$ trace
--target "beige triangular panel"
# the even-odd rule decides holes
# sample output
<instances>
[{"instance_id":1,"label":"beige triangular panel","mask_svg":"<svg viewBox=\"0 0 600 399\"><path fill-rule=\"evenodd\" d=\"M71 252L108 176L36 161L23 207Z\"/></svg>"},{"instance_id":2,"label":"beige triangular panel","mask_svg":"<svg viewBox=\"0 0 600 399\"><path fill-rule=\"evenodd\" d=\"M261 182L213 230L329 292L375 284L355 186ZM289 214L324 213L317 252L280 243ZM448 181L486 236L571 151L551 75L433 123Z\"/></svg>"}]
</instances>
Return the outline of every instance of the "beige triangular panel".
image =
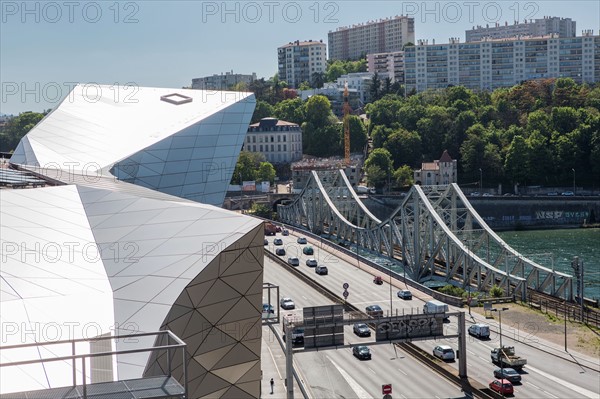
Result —
<instances>
[{"instance_id":1,"label":"beige triangular panel","mask_svg":"<svg viewBox=\"0 0 600 399\"><path fill-rule=\"evenodd\" d=\"M234 383L248 371L259 360L255 360L245 363L240 363L232 365L231 366L218 369L213 369L212 372L218 376L232 383Z\"/></svg>"},{"instance_id":2,"label":"beige triangular panel","mask_svg":"<svg viewBox=\"0 0 600 399\"><path fill-rule=\"evenodd\" d=\"M241 271L241 273L224 277L220 277L222 281L230 286L242 295L246 293L251 286L257 279L261 277L261 271L254 271L247 273Z\"/></svg>"},{"instance_id":3,"label":"beige triangular panel","mask_svg":"<svg viewBox=\"0 0 600 399\"><path fill-rule=\"evenodd\" d=\"M258 385L260 385L261 376L262 376L261 364L262 363L258 362L256 364L241 377L238 380L238 385L242 383L253 382L254 382L258 381Z\"/></svg>"},{"instance_id":4,"label":"beige triangular panel","mask_svg":"<svg viewBox=\"0 0 600 399\"><path fill-rule=\"evenodd\" d=\"M203 354L198 354L194 356L194 360L195 360L207 369L213 368L216 363L231 350L236 346L236 344L232 344Z\"/></svg>"},{"instance_id":5,"label":"beige triangular panel","mask_svg":"<svg viewBox=\"0 0 600 399\"><path fill-rule=\"evenodd\" d=\"M222 277L237 274L241 272L245 272L258 271L263 269L260 267L256 267L257 261L252 255L251 251L248 249L246 249L234 264L234 265L222 273Z\"/></svg>"},{"instance_id":6,"label":"beige triangular panel","mask_svg":"<svg viewBox=\"0 0 600 399\"><path fill-rule=\"evenodd\" d=\"M214 393L230 386L231 384L228 382L211 373L208 373L200 384L195 392L190 392L189 397L192 398L208 397L212 398L221 396L213 396L213 392Z\"/></svg>"},{"instance_id":7,"label":"beige triangular panel","mask_svg":"<svg viewBox=\"0 0 600 399\"><path fill-rule=\"evenodd\" d=\"M261 311L257 310L245 297L242 297L232 310L223 316L222 320L219 320L219 324L229 323L234 322L245 319L245 318L252 317L256 320L256 316L260 317Z\"/></svg>"},{"instance_id":8,"label":"beige triangular panel","mask_svg":"<svg viewBox=\"0 0 600 399\"><path fill-rule=\"evenodd\" d=\"M256 310L257 312L262 314L262 292L243 296ZM274 300L272 295L272 301Z\"/></svg>"},{"instance_id":9,"label":"beige triangular panel","mask_svg":"<svg viewBox=\"0 0 600 399\"><path fill-rule=\"evenodd\" d=\"M208 334L202 345L198 349L194 355L197 355L209 352L223 347L238 343L235 339L228 335L217 329L212 329L206 334Z\"/></svg>"},{"instance_id":10,"label":"beige triangular panel","mask_svg":"<svg viewBox=\"0 0 600 399\"><path fill-rule=\"evenodd\" d=\"M185 330L190 321L191 317L195 313L193 309L190 312L175 319L171 322L166 324L166 328L172 331L181 338L183 339L185 338L181 335Z\"/></svg>"},{"instance_id":11,"label":"beige triangular panel","mask_svg":"<svg viewBox=\"0 0 600 399\"><path fill-rule=\"evenodd\" d=\"M208 320L211 324L217 324L223 317L226 313L230 311L238 303L240 298L239 297L225 301L215 304L205 306L199 309Z\"/></svg>"},{"instance_id":12,"label":"beige triangular panel","mask_svg":"<svg viewBox=\"0 0 600 399\"><path fill-rule=\"evenodd\" d=\"M182 339L187 339L192 336L200 332L205 332L212 328L214 324L210 323L198 310L193 312L187 325L184 330L178 331L179 335ZM172 331L175 332L175 330Z\"/></svg>"},{"instance_id":13,"label":"beige triangular panel","mask_svg":"<svg viewBox=\"0 0 600 399\"><path fill-rule=\"evenodd\" d=\"M231 388L227 387L229 388L224 388L220 390L213 392L206 396L191 396L190 394L190 397L195 398L193 397L212 399L217 399L222 398L222 396Z\"/></svg>"},{"instance_id":14,"label":"beige triangular panel","mask_svg":"<svg viewBox=\"0 0 600 399\"><path fill-rule=\"evenodd\" d=\"M244 292L245 295L262 293L263 279L263 273L259 273L258 276L251 284L248 288L246 292Z\"/></svg>"},{"instance_id":15,"label":"beige triangular panel","mask_svg":"<svg viewBox=\"0 0 600 399\"><path fill-rule=\"evenodd\" d=\"M186 290L188 293L194 306L197 307L198 305L208 292L213 284L215 283L216 279L211 279L207 281L199 282L194 285L186 287Z\"/></svg>"},{"instance_id":16,"label":"beige triangular panel","mask_svg":"<svg viewBox=\"0 0 600 399\"><path fill-rule=\"evenodd\" d=\"M221 397L221 398L226 399L240 399L251 398L251 396L247 393L246 392L239 389L234 386L231 387L231 388L224 393Z\"/></svg>"},{"instance_id":17,"label":"beige triangular panel","mask_svg":"<svg viewBox=\"0 0 600 399\"><path fill-rule=\"evenodd\" d=\"M262 337L262 325L261 320L254 321L254 324L252 324L252 320L250 320L244 325L245 330L245 334L242 336L241 340L253 339L257 339Z\"/></svg>"},{"instance_id":18,"label":"beige triangular panel","mask_svg":"<svg viewBox=\"0 0 600 399\"><path fill-rule=\"evenodd\" d=\"M260 380L243 383L239 383L239 379L235 386L241 390L245 391L248 395L253 398L257 398L259 396L260 392Z\"/></svg>"},{"instance_id":19,"label":"beige triangular panel","mask_svg":"<svg viewBox=\"0 0 600 399\"><path fill-rule=\"evenodd\" d=\"M246 247L239 245L237 241L234 248L229 249L225 251L220 255L219 272L220 276L224 275L231 266L238 266L243 262L240 262L240 258Z\"/></svg>"},{"instance_id":20,"label":"beige triangular panel","mask_svg":"<svg viewBox=\"0 0 600 399\"><path fill-rule=\"evenodd\" d=\"M241 343L258 356L262 355L261 354L261 345L262 337L260 337L256 339L246 339L243 341Z\"/></svg>"},{"instance_id":21,"label":"beige triangular panel","mask_svg":"<svg viewBox=\"0 0 600 399\"><path fill-rule=\"evenodd\" d=\"M257 321L255 317L242 320L235 320L229 323L220 323L215 327L239 341L246 335L250 332L255 333L252 335L256 336L256 331L251 331L256 325ZM258 324L262 321L258 320Z\"/></svg>"},{"instance_id":22,"label":"beige triangular panel","mask_svg":"<svg viewBox=\"0 0 600 399\"><path fill-rule=\"evenodd\" d=\"M242 363L258 361L260 357L255 354L242 344L237 344L232 350L223 356L221 360L216 363L213 368L212 371L216 373L218 369L231 367ZM235 382L235 381L228 378L229 381Z\"/></svg>"},{"instance_id":23,"label":"beige triangular panel","mask_svg":"<svg viewBox=\"0 0 600 399\"><path fill-rule=\"evenodd\" d=\"M170 323L179 318L193 311L195 309L182 306L176 304L171 307L171 308L166 318L166 323Z\"/></svg>"},{"instance_id":24,"label":"beige triangular panel","mask_svg":"<svg viewBox=\"0 0 600 399\"><path fill-rule=\"evenodd\" d=\"M217 255L216 258L212 259L208 265L206 265L202 271L189 285L189 286L208 281L214 279L218 278L218 274L219 268L218 269L219 261L219 255ZM210 255L211 251L207 251L210 253L207 255L202 255L201 258L202 259L209 256L213 256L215 255Z\"/></svg>"},{"instance_id":25,"label":"beige triangular panel","mask_svg":"<svg viewBox=\"0 0 600 399\"><path fill-rule=\"evenodd\" d=\"M240 298L241 294L219 279L212 286L202 300L198 305L198 308L202 308L206 306L236 298Z\"/></svg>"}]
</instances>

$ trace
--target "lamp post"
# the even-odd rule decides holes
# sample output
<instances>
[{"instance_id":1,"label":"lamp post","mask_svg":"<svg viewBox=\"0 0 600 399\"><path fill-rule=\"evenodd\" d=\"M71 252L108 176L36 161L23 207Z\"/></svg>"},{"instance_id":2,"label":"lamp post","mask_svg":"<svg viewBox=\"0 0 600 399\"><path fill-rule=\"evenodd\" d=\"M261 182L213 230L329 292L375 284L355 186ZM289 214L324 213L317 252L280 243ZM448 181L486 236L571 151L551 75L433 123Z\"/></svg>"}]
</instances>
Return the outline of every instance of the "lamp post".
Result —
<instances>
[{"instance_id":1,"label":"lamp post","mask_svg":"<svg viewBox=\"0 0 600 399\"><path fill-rule=\"evenodd\" d=\"M240 182L240 210L242 214L243 212L243 186L242 173L240 170L239 174Z\"/></svg>"},{"instance_id":2,"label":"lamp post","mask_svg":"<svg viewBox=\"0 0 600 399\"><path fill-rule=\"evenodd\" d=\"M482 190L482 170L483 169L479 168L480 176L480 193Z\"/></svg>"},{"instance_id":3,"label":"lamp post","mask_svg":"<svg viewBox=\"0 0 600 399\"><path fill-rule=\"evenodd\" d=\"M576 169L572 168L573 176L573 192L575 195L576 187L575 189L576 185L575 174L575 170Z\"/></svg>"},{"instance_id":4,"label":"lamp post","mask_svg":"<svg viewBox=\"0 0 600 399\"><path fill-rule=\"evenodd\" d=\"M504 377L503 368L504 370L501 354L505 353L504 352L503 350L502 339L502 323L501 316L503 311L506 311L510 309L506 307L504 307L499 309L497 308L492 308L491 311L498 312L499 314L499 326L500 344L499 349L500 347L500 353L498 358L499 360L501 371L501 383L502 387L501 394L502 392L502 397L504 397L504 388L503 383Z\"/></svg>"}]
</instances>

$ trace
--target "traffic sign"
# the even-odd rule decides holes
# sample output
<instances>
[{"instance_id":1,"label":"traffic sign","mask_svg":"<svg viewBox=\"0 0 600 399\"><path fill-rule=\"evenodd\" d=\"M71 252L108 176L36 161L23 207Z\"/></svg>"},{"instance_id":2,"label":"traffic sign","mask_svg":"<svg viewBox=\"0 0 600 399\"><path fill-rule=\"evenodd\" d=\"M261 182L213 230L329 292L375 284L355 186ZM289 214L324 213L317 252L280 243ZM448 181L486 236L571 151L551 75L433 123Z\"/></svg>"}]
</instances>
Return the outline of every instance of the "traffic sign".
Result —
<instances>
[{"instance_id":1,"label":"traffic sign","mask_svg":"<svg viewBox=\"0 0 600 399\"><path fill-rule=\"evenodd\" d=\"M349 288L349 284L348 283L344 283L343 286L344 290L347 290Z\"/></svg>"},{"instance_id":2,"label":"traffic sign","mask_svg":"<svg viewBox=\"0 0 600 399\"><path fill-rule=\"evenodd\" d=\"M385 395L390 395L392 392L392 384L383 384L382 387L382 393Z\"/></svg>"},{"instance_id":3,"label":"traffic sign","mask_svg":"<svg viewBox=\"0 0 600 399\"><path fill-rule=\"evenodd\" d=\"M347 298L349 296L349 292L346 290L344 290L343 294L344 298Z\"/></svg>"}]
</instances>

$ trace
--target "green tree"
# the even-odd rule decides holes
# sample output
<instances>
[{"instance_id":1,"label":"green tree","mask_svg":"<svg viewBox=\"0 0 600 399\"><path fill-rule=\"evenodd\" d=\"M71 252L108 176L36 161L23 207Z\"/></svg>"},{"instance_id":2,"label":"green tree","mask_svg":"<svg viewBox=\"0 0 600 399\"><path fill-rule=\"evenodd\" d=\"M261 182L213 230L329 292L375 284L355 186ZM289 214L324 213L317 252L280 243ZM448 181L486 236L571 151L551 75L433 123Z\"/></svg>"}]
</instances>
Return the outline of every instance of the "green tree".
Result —
<instances>
[{"instance_id":1,"label":"green tree","mask_svg":"<svg viewBox=\"0 0 600 399\"><path fill-rule=\"evenodd\" d=\"M271 207L267 204L262 204L254 203L250 209L250 213L256 216L268 219L272 219L273 213L273 211Z\"/></svg>"},{"instance_id":2,"label":"green tree","mask_svg":"<svg viewBox=\"0 0 600 399\"><path fill-rule=\"evenodd\" d=\"M376 71L371 78L371 80L369 86L369 92L370 100L371 102L376 101L380 99L382 94L382 81L378 73Z\"/></svg>"},{"instance_id":3,"label":"green tree","mask_svg":"<svg viewBox=\"0 0 600 399\"><path fill-rule=\"evenodd\" d=\"M274 184L276 173L275 169L271 163L267 162L261 162L258 169L256 173L256 178L260 181L268 181L271 183L269 184Z\"/></svg>"},{"instance_id":4,"label":"green tree","mask_svg":"<svg viewBox=\"0 0 600 399\"><path fill-rule=\"evenodd\" d=\"M274 115L280 120L291 122L301 125L305 119L304 112L304 104L300 98L294 98L281 101L274 106Z\"/></svg>"},{"instance_id":5,"label":"green tree","mask_svg":"<svg viewBox=\"0 0 600 399\"><path fill-rule=\"evenodd\" d=\"M490 289L489 292L490 296L494 297L496 298L501 297L504 295L504 291L503 288L502 288L497 285L493 285Z\"/></svg>"},{"instance_id":6,"label":"green tree","mask_svg":"<svg viewBox=\"0 0 600 399\"><path fill-rule=\"evenodd\" d=\"M389 151L383 148L377 148L370 153L364 165L367 172L369 183L377 188L381 188L391 176L393 169L393 165ZM372 171L375 176L370 176ZM383 175L383 181L381 180Z\"/></svg>"},{"instance_id":7,"label":"green tree","mask_svg":"<svg viewBox=\"0 0 600 399\"><path fill-rule=\"evenodd\" d=\"M417 132L410 132L401 128L392 132L387 138L383 147L388 150L392 158L394 166L398 168L403 165L408 165L412 167L416 167L420 164L421 156L421 138Z\"/></svg>"},{"instance_id":8,"label":"green tree","mask_svg":"<svg viewBox=\"0 0 600 399\"><path fill-rule=\"evenodd\" d=\"M527 144L525 140L522 136L515 136L508 148L505 161L505 172L513 183L524 183L528 176L527 168L528 164L529 153Z\"/></svg>"},{"instance_id":9,"label":"green tree","mask_svg":"<svg viewBox=\"0 0 600 399\"><path fill-rule=\"evenodd\" d=\"M402 187L406 187L414 184L414 174L412 169L407 165L403 165L396 169L393 174L393 179L397 187L401 188Z\"/></svg>"},{"instance_id":10,"label":"green tree","mask_svg":"<svg viewBox=\"0 0 600 399\"><path fill-rule=\"evenodd\" d=\"M347 73L347 72L342 61L336 60L328 64L325 73L325 78L326 82L333 82L337 80L341 76Z\"/></svg>"},{"instance_id":11,"label":"green tree","mask_svg":"<svg viewBox=\"0 0 600 399\"><path fill-rule=\"evenodd\" d=\"M390 135L393 133L393 129L385 126L386 125L376 125L373 129L371 133L374 148L383 148Z\"/></svg>"},{"instance_id":12,"label":"green tree","mask_svg":"<svg viewBox=\"0 0 600 399\"><path fill-rule=\"evenodd\" d=\"M310 90L311 88L311 86L309 82L307 81L302 81L298 87L298 90Z\"/></svg>"},{"instance_id":13,"label":"green tree","mask_svg":"<svg viewBox=\"0 0 600 399\"><path fill-rule=\"evenodd\" d=\"M362 152L366 144L368 139L366 130L365 126L359 116L353 115L348 115L349 120L350 142L350 149L352 153L358 152Z\"/></svg>"},{"instance_id":14,"label":"green tree","mask_svg":"<svg viewBox=\"0 0 600 399\"><path fill-rule=\"evenodd\" d=\"M399 99L394 99L390 97L386 97L377 101L367 104L365 108L366 112L369 116L370 122L373 126L382 125L390 128L397 119L396 114L402 103Z\"/></svg>"},{"instance_id":15,"label":"green tree","mask_svg":"<svg viewBox=\"0 0 600 399\"><path fill-rule=\"evenodd\" d=\"M325 73L323 72L314 72L311 77L312 79L312 87L317 88L322 88L324 84L325 80Z\"/></svg>"},{"instance_id":16,"label":"green tree","mask_svg":"<svg viewBox=\"0 0 600 399\"><path fill-rule=\"evenodd\" d=\"M232 178L231 184L240 184L244 181L251 181L256 180L257 171L261 163L265 162L265 158L262 153L258 153L245 151L241 151L233 173Z\"/></svg>"},{"instance_id":17,"label":"green tree","mask_svg":"<svg viewBox=\"0 0 600 399\"><path fill-rule=\"evenodd\" d=\"M529 177L532 181L548 183L549 182L549 178L553 176L554 162L553 155L548 145L548 139L538 131L534 130L526 141L529 148L528 167Z\"/></svg>"},{"instance_id":18,"label":"green tree","mask_svg":"<svg viewBox=\"0 0 600 399\"><path fill-rule=\"evenodd\" d=\"M570 107L556 107L552 109L551 117L552 115L552 121L555 129L562 134L568 133L574 130L578 125L578 112L574 108Z\"/></svg>"},{"instance_id":19,"label":"green tree","mask_svg":"<svg viewBox=\"0 0 600 399\"><path fill-rule=\"evenodd\" d=\"M50 112L50 110L48 110L43 113L31 112L24 112L15 117L13 117L8 120L6 125L0 134L0 150L6 152L14 151L22 137L26 135L35 125L41 121L46 114Z\"/></svg>"},{"instance_id":20,"label":"green tree","mask_svg":"<svg viewBox=\"0 0 600 399\"><path fill-rule=\"evenodd\" d=\"M256 106L250 123L257 123L262 119L268 117L272 117L274 114L274 108L270 104L265 101L259 100L256 104Z\"/></svg>"},{"instance_id":21,"label":"green tree","mask_svg":"<svg viewBox=\"0 0 600 399\"><path fill-rule=\"evenodd\" d=\"M322 95L315 95L308 99L305 104L305 118L306 122L317 127L327 125L332 123L332 119L337 122L337 118L333 114L331 108L331 104L328 98Z\"/></svg>"}]
</instances>

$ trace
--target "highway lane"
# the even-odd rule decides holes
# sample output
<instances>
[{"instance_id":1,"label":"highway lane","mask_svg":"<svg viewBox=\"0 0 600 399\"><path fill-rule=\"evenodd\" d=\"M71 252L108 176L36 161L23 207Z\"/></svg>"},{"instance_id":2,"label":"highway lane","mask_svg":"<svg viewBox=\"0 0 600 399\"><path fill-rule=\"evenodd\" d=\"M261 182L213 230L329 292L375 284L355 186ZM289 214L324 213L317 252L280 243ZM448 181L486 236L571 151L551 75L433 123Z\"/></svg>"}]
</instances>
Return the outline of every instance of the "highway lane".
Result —
<instances>
[{"instance_id":1,"label":"highway lane","mask_svg":"<svg viewBox=\"0 0 600 399\"><path fill-rule=\"evenodd\" d=\"M513 342L507 335L517 334L505 325L503 343L507 345L515 345L519 355L528 358L528 363L523 372L523 384L514 386L520 397L539 398L541 393L545 397L599 397L598 390L599 373L588 369L584 369L575 364L548 354L518 342ZM281 237L278 233L278 238L283 238L287 253L284 259L290 256L298 256L300 260L299 269L322 283L334 292L342 293L342 284L347 281L350 285L350 296L348 300L361 309L370 304L379 304L387 312L390 308L390 286L383 275L384 284L379 286L373 284L371 274L357 268L355 263L349 264L333 256L328 252L319 248L318 242L309 240L315 251L314 258L328 266L330 273L327 277L315 275L312 269L304 265L305 260L311 256L303 255L301 249L304 245L296 244L296 236ZM482 342L469 336L467 347L469 376L486 385L493 377L493 371L496 366L491 363L489 356L490 350L498 341L498 335L492 332L492 340ZM396 297L397 288L392 288L391 308L393 312L421 312L424 301L431 298L427 295L411 289L414 299L410 301L404 301ZM434 345L435 341L424 341L416 344L429 353ZM447 334L456 334L456 321L444 325ZM457 350L457 339L441 340ZM274 248L270 237L270 247ZM533 334L530 339L538 339ZM498 323L490 322L494 327ZM524 335L522 329L519 334ZM452 365L457 368L456 362Z\"/></svg>"},{"instance_id":2,"label":"highway lane","mask_svg":"<svg viewBox=\"0 0 600 399\"><path fill-rule=\"evenodd\" d=\"M350 348L344 348L294 353L295 362L299 369L300 374L315 398L371 398L381 396L381 384L392 383L395 388L393 397L413 398L418 397L464 397L459 389L411 357L406 355L394 346L389 344L378 344L370 347L372 352L372 361L361 361L353 356ZM278 306L282 314L300 314L302 307L331 304L330 301L268 258L265 258L265 282L269 282L280 286L280 295L292 297L296 305L296 310L290 311L283 310ZM351 326L345 326L345 340L347 344L356 344L372 341L368 338L361 338L353 334ZM282 331L281 326L277 326L277 331ZM265 294L262 300L266 300ZM300 267L309 268L305 265Z\"/></svg>"}]
</instances>

